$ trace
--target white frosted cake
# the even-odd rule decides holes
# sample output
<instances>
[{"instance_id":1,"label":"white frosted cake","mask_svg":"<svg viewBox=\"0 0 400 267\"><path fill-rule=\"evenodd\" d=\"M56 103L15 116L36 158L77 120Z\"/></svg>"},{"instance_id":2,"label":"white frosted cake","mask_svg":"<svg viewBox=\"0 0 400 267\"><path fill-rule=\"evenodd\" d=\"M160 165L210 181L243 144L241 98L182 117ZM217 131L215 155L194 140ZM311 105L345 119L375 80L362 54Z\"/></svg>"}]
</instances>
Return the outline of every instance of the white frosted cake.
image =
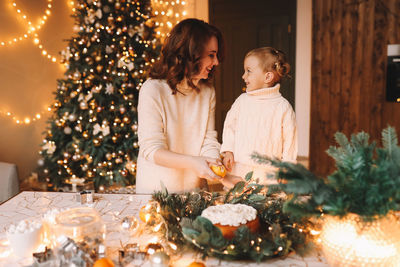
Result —
<instances>
[{"instance_id":1,"label":"white frosted cake","mask_svg":"<svg viewBox=\"0 0 400 267\"><path fill-rule=\"evenodd\" d=\"M242 204L225 204L221 205L211 206L207 208L202 212L201 216L206 218L210 220L214 225L220 229L222 233L225 238L229 239L233 238L236 230L240 227L245 225L254 233L258 231L259 225L259 220L257 216L257 210L250 206Z\"/></svg>"}]
</instances>

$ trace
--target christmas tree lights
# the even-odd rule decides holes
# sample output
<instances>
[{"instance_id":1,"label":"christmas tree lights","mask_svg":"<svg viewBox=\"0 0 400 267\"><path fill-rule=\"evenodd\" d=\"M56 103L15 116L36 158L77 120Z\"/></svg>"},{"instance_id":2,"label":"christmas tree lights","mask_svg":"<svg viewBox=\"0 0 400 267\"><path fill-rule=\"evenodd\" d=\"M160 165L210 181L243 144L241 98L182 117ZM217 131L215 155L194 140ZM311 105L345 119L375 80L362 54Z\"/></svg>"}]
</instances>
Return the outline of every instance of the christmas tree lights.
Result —
<instances>
[{"instance_id":1,"label":"christmas tree lights","mask_svg":"<svg viewBox=\"0 0 400 267\"><path fill-rule=\"evenodd\" d=\"M63 51L61 61L66 67L65 77L59 80L53 107L54 112L48 123L46 135L42 145L41 173L48 183L49 188L56 190L68 183L71 178L84 178L86 183L93 182L96 189L114 184L127 185L134 183L138 147L137 134L137 110L138 90L147 77L147 73L152 62L157 59L160 48L159 40L155 36L155 23L152 17L150 0L133 1L127 0L117 0L85 1L81 0L76 3L74 16L78 31L69 41L68 47Z\"/></svg>"}]
</instances>

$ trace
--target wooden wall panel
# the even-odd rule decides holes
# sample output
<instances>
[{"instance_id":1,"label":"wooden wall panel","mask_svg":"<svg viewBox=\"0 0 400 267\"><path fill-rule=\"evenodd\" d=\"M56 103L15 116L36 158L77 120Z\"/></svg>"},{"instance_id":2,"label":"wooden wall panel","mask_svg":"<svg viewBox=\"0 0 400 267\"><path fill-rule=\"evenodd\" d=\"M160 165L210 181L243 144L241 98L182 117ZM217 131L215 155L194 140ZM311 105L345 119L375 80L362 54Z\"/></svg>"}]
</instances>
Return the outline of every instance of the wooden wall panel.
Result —
<instances>
[{"instance_id":1,"label":"wooden wall panel","mask_svg":"<svg viewBox=\"0 0 400 267\"><path fill-rule=\"evenodd\" d=\"M387 44L400 44L400 1L396 0L313 0L313 36L312 43L313 47L312 72L310 149L310 169L322 176L331 173L334 168L334 162L325 152L331 145L335 145L334 136L335 132L341 131L348 135L361 131L368 132L373 140L380 140L381 130L389 124L395 127L400 135L400 103L385 102L386 82Z\"/></svg>"}]
</instances>

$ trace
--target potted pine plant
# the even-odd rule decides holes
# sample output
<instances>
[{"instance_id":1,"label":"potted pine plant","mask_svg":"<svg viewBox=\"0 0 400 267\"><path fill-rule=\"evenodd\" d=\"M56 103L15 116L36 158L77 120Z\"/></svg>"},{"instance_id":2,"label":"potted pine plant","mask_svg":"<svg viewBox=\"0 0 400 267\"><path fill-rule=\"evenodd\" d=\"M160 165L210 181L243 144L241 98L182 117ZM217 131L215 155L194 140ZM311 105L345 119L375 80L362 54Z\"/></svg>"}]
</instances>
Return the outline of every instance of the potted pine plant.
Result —
<instances>
[{"instance_id":1,"label":"potted pine plant","mask_svg":"<svg viewBox=\"0 0 400 267\"><path fill-rule=\"evenodd\" d=\"M335 160L336 168L332 174L325 178L319 177L308 170L301 164L290 163L268 158L255 154L252 158L261 163L268 163L278 168L277 177L281 182L277 185L269 186L271 191L283 191L289 196L282 209L295 217L317 217L321 219L322 230L320 236L321 246L328 263L332 266L400 266L400 225L398 215L400 208L400 149L395 129L389 126L382 131L382 146L378 147L377 142L369 142L369 135L364 132L353 134L350 140L342 133L335 133L335 139L339 146L331 146L326 152Z\"/></svg>"}]
</instances>

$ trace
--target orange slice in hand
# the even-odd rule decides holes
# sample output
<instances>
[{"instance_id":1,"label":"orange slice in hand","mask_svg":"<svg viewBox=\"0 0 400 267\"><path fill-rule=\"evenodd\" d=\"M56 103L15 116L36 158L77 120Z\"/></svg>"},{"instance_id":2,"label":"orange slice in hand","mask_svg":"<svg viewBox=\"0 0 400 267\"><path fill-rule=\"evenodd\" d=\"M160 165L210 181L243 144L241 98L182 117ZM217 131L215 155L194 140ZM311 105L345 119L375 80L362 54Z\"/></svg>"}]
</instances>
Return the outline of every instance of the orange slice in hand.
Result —
<instances>
[{"instance_id":1,"label":"orange slice in hand","mask_svg":"<svg viewBox=\"0 0 400 267\"><path fill-rule=\"evenodd\" d=\"M223 176L224 178L226 174L226 170L224 166L224 165L212 165L211 168L214 173L219 176L223 178Z\"/></svg>"}]
</instances>

